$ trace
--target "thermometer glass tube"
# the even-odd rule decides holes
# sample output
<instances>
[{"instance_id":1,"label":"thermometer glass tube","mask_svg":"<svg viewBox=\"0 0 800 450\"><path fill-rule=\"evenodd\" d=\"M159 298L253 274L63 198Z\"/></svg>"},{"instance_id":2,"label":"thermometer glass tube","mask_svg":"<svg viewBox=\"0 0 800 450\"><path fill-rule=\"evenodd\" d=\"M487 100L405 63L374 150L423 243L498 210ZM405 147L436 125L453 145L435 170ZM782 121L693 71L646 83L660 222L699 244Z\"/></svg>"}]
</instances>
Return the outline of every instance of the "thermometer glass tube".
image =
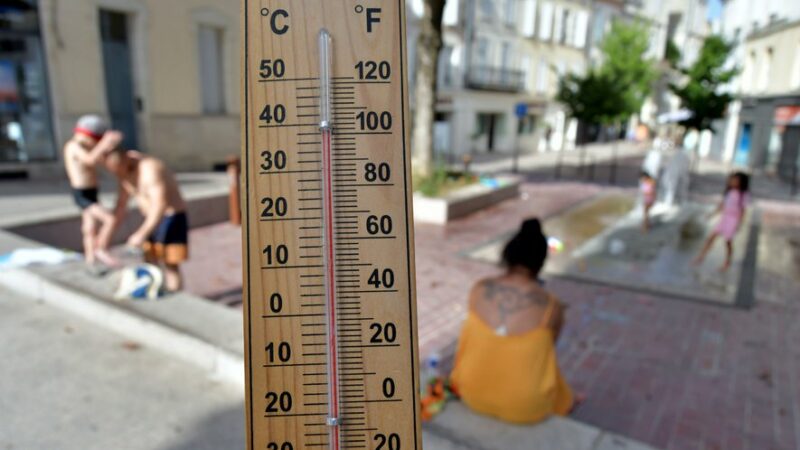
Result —
<instances>
[{"instance_id":1,"label":"thermometer glass tube","mask_svg":"<svg viewBox=\"0 0 800 450\"><path fill-rule=\"evenodd\" d=\"M331 76L331 35L324 29L319 32L319 50L320 72L319 82L320 128L322 147L323 214L323 244L325 275L324 281L325 287L327 335L328 411L327 424L329 428L329 450L339 450L340 446L339 426L340 422L338 362L336 282L334 228L333 176L331 146L332 127L330 102Z\"/></svg>"}]
</instances>

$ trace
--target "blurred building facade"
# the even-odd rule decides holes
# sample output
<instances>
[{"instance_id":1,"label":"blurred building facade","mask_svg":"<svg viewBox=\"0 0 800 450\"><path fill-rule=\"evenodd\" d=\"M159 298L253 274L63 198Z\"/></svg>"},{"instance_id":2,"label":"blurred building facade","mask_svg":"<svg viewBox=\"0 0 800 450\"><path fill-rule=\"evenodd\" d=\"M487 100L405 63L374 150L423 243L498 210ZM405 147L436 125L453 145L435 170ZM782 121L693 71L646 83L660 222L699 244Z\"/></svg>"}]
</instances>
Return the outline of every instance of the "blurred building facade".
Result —
<instances>
[{"instance_id":1,"label":"blurred building facade","mask_svg":"<svg viewBox=\"0 0 800 450\"><path fill-rule=\"evenodd\" d=\"M70 136L75 120L83 114L98 113L111 119L113 126L126 132L126 146L154 154L181 170L208 170L239 149L239 2L235 0L187 0L183 1L141 0L17 0L0 5L0 87L2 141L0 145L0 172L26 171L33 174L60 174L60 148Z\"/></svg>"},{"instance_id":2,"label":"blurred building facade","mask_svg":"<svg viewBox=\"0 0 800 450\"><path fill-rule=\"evenodd\" d=\"M444 16L443 39L444 45L440 56L436 123L434 127L436 154L445 160L454 161L464 154L499 153L509 154L518 149L525 153L574 149L579 135L577 122L569 119L563 107L555 99L559 78L568 73L582 74L589 67L602 63L601 43L614 20L639 21L648 27L650 35L650 50L647 55L666 73L670 72L664 62L669 42L681 50L681 65L688 65L693 61L709 31L707 16L707 0L448 0ZM674 75L660 79L651 98L647 101L639 117L631 122L629 130L642 122L652 128L656 128L659 115L679 110L681 104L667 88ZM413 70L415 35L414 16L422 11L421 0L409 0L409 47ZM594 140L606 138L595 128L580 136ZM526 106L527 114L520 121L515 109L521 104Z\"/></svg>"},{"instance_id":3,"label":"blurred building facade","mask_svg":"<svg viewBox=\"0 0 800 450\"><path fill-rule=\"evenodd\" d=\"M659 117L678 111L681 107L680 100L670 91L669 84L680 80L679 74L669 65L670 49L677 50L679 57L675 63L680 67L688 67L695 61L705 39L711 31L708 19L708 0L639 0L627 2L625 6L625 13L630 19L642 21L648 27L650 35L650 48L646 56L656 62L661 73L660 79L656 82L652 95L645 103L639 117L642 122L654 129L659 125ZM701 140L701 146L708 146L710 142L710 133L706 133Z\"/></svg>"},{"instance_id":4,"label":"blurred building facade","mask_svg":"<svg viewBox=\"0 0 800 450\"><path fill-rule=\"evenodd\" d=\"M788 178L800 162L798 158L798 147L800 143L800 3L792 0L724 0L720 32L735 45L730 64L740 67L740 75L731 83L730 90L739 98L729 109L727 118L720 126L717 149L720 157L737 165L777 173Z\"/></svg>"},{"instance_id":5,"label":"blurred building facade","mask_svg":"<svg viewBox=\"0 0 800 450\"><path fill-rule=\"evenodd\" d=\"M440 55L436 122L434 127L436 154L452 161L465 154L496 153L510 154L517 149L526 152L554 150L574 146L576 124L568 119L561 106L554 99L559 75L569 71L582 72L585 68L585 46L590 13L588 0L448 0L443 25L444 46ZM411 20L409 38L414 39L414 25ZM521 105L526 112L520 118L516 112ZM413 14L415 1L410 6Z\"/></svg>"},{"instance_id":6,"label":"blurred building facade","mask_svg":"<svg viewBox=\"0 0 800 450\"><path fill-rule=\"evenodd\" d=\"M208 170L239 150L239 0L12 0L0 9L0 170L61 173L60 148L69 137L75 119L86 112L107 115L128 137L127 145L160 156L180 170ZM574 148L578 126L554 99L560 75L584 72L590 65L599 63L599 45L614 19L641 20L651 28L651 58L662 61L669 41L681 49L685 65L692 61L706 32L706 0L448 0L444 20L444 47L440 56L435 141L437 153L452 160L464 154L551 151ZM659 114L679 108L663 82L641 113L642 120L651 126ZM422 0L409 0L410 70L413 74L415 32L414 13ZM519 119L515 111L522 104L527 112Z\"/></svg>"}]
</instances>

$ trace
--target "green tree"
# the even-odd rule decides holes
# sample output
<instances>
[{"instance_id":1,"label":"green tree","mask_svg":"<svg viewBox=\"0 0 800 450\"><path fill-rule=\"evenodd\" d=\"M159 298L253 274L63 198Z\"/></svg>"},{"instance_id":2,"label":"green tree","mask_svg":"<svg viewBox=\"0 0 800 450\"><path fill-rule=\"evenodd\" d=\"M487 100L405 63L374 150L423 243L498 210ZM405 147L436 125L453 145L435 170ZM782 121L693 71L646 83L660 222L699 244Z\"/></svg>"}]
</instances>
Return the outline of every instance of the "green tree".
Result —
<instances>
[{"instance_id":1,"label":"green tree","mask_svg":"<svg viewBox=\"0 0 800 450\"><path fill-rule=\"evenodd\" d=\"M602 63L598 68L590 70L584 75L568 74L560 78L557 100L564 104L571 117L587 123L602 124L607 125L623 121L640 111L644 102L652 90L652 85L658 74L655 61L645 57L649 44L647 30L645 26L637 22L614 21L610 31L601 42Z\"/></svg>"},{"instance_id":2,"label":"green tree","mask_svg":"<svg viewBox=\"0 0 800 450\"><path fill-rule=\"evenodd\" d=\"M672 69L677 69L681 59L682 55L680 50L672 39L669 39L666 45L665 60L669 65Z\"/></svg>"},{"instance_id":3,"label":"green tree","mask_svg":"<svg viewBox=\"0 0 800 450\"><path fill-rule=\"evenodd\" d=\"M596 70L589 70L585 75L567 74L560 79L556 99L566 107L569 117L591 124L609 124L616 120L619 114L620 105L624 100L621 91L612 77L606 73Z\"/></svg>"},{"instance_id":4,"label":"green tree","mask_svg":"<svg viewBox=\"0 0 800 450\"><path fill-rule=\"evenodd\" d=\"M616 120L625 120L631 116L639 113L645 100L651 94L652 86L658 74L656 61L646 57L649 46L649 33L646 25L640 22L627 22L615 19L610 30L601 43L603 61L599 71L609 77L618 90L618 94L622 100L617 109Z\"/></svg>"},{"instance_id":5,"label":"green tree","mask_svg":"<svg viewBox=\"0 0 800 450\"><path fill-rule=\"evenodd\" d=\"M609 74L596 70L590 70L584 75L568 74L559 79L559 85L556 98L566 109L569 117L576 119L585 124L597 124L608 125L616 122L620 115L620 105L624 104L623 92ZM581 171L586 155L586 149L583 136L579 136L578 140L581 152ZM560 152L556 168L556 178L560 177L563 152ZM610 176L614 179L616 170L615 163Z\"/></svg>"},{"instance_id":6,"label":"green tree","mask_svg":"<svg viewBox=\"0 0 800 450\"><path fill-rule=\"evenodd\" d=\"M734 46L723 38L719 36L709 36L704 41L697 59L690 67L679 69L684 76L684 83L680 85L673 84L670 86L673 92L681 101L682 106L691 112L692 116L680 123L689 130L712 130L712 122L723 117L729 104L734 98L732 94L722 91L722 86L730 82L738 73L738 67L726 68L726 63Z\"/></svg>"},{"instance_id":7,"label":"green tree","mask_svg":"<svg viewBox=\"0 0 800 450\"><path fill-rule=\"evenodd\" d=\"M604 37L601 46L603 56L602 63L598 68L590 70L584 75L569 74L560 78L557 98L566 108L570 116L586 124L600 124L604 125L619 124L640 111L644 102L652 90L652 85L658 74L655 61L645 57L649 47L648 31L645 25L638 22L625 22L617 20L612 23L611 31ZM616 144L614 144L614 156L610 173L612 184L616 177Z\"/></svg>"}]
</instances>

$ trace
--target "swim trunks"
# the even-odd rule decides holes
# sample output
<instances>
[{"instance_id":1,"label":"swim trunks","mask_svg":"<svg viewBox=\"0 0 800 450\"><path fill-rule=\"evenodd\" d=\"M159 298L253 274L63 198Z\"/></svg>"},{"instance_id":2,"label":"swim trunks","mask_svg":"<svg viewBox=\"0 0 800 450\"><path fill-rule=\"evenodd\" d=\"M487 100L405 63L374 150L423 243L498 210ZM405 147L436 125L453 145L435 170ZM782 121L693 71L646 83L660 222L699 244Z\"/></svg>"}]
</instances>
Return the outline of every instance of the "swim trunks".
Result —
<instances>
[{"instance_id":1,"label":"swim trunks","mask_svg":"<svg viewBox=\"0 0 800 450\"><path fill-rule=\"evenodd\" d=\"M81 189L73 188L72 191L73 198L76 204L81 210L85 210L92 205L98 203L98 188L89 188Z\"/></svg>"},{"instance_id":2,"label":"swim trunks","mask_svg":"<svg viewBox=\"0 0 800 450\"><path fill-rule=\"evenodd\" d=\"M145 255L147 260L163 262L167 264L176 265L188 259L188 232L189 228L187 215L183 212L163 217L161 221L155 230L150 236L144 246Z\"/></svg>"}]
</instances>

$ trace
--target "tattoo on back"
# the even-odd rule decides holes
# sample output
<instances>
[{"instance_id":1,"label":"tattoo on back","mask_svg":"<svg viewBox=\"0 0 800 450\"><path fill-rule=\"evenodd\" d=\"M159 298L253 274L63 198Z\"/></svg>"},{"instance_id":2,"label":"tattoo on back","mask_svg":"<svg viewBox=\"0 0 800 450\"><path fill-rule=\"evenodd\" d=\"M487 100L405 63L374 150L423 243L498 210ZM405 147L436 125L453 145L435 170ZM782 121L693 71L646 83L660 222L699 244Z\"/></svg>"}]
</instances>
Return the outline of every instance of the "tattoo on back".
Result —
<instances>
[{"instance_id":1,"label":"tattoo on back","mask_svg":"<svg viewBox=\"0 0 800 450\"><path fill-rule=\"evenodd\" d=\"M540 290L530 289L526 289L511 285L503 284L491 280L484 283L485 294L484 295L484 300L496 306L500 315L501 323L505 323L506 318L513 314L526 309L534 305L546 307L548 302L547 298Z\"/></svg>"}]
</instances>

